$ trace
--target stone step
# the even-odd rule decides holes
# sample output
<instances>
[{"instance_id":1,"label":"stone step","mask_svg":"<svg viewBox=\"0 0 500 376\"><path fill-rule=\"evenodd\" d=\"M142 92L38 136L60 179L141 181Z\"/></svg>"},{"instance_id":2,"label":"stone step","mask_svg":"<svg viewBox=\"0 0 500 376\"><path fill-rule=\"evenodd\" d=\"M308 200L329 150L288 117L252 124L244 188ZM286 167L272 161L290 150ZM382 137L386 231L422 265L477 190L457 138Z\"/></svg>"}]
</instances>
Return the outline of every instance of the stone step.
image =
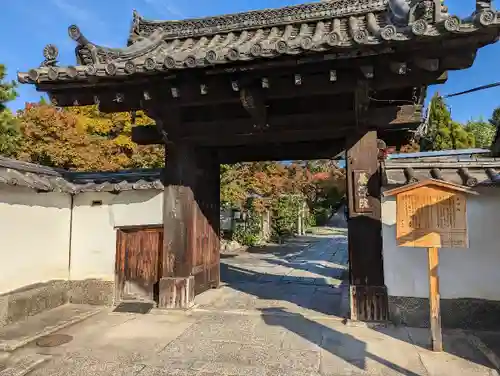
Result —
<instances>
[{"instance_id":1,"label":"stone step","mask_svg":"<svg viewBox=\"0 0 500 376\"><path fill-rule=\"evenodd\" d=\"M26 319L1 328L0 329L0 351L12 352L42 337L53 333L59 330L80 322L98 313L104 309L103 307L84 305L67 304L41 313L30 317Z\"/></svg>"}]
</instances>

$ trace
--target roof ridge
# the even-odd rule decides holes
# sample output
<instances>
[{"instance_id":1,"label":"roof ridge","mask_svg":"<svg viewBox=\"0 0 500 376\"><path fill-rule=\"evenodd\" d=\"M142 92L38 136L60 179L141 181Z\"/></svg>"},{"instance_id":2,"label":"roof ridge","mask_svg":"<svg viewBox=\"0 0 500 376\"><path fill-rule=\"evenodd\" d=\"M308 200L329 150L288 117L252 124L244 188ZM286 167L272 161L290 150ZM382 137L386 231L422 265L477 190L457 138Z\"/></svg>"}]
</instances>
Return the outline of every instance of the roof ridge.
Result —
<instances>
[{"instance_id":1,"label":"roof ridge","mask_svg":"<svg viewBox=\"0 0 500 376\"><path fill-rule=\"evenodd\" d=\"M229 32L290 24L298 22L309 22L334 17L353 15L372 11L385 10L390 0L331 0L311 2L275 8L256 9L234 13L176 20L155 20L145 19L134 9L132 23L129 35L129 43L138 35L144 36L144 29L149 29L148 34L161 27L166 34L170 34L170 38L178 38L214 34L222 32Z\"/></svg>"}]
</instances>

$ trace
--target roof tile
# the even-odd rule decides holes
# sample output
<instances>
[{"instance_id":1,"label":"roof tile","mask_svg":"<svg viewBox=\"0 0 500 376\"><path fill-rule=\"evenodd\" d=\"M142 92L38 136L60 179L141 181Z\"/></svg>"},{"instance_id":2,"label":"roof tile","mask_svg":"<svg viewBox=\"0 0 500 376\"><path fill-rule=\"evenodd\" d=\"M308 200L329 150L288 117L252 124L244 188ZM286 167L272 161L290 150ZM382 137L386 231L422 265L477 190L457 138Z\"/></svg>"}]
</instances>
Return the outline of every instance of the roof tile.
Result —
<instances>
[{"instance_id":1,"label":"roof tile","mask_svg":"<svg viewBox=\"0 0 500 376\"><path fill-rule=\"evenodd\" d=\"M438 40L445 36L461 34L468 38L474 32L481 33L487 28L500 29L500 16L490 7L482 8L470 18L462 20L445 12L438 0L422 2L425 6L438 7L424 12L417 5L410 7L406 24L398 23L389 5L395 0L339 0L312 3L273 9L268 9L220 16L178 21L149 21L142 18L135 11L129 46L121 49L113 49L97 45L86 39L76 25L69 26L69 34L77 43L77 66L56 67L57 49L51 45L44 50L45 61L43 66L17 75L21 83L35 83L65 81L69 82L129 75L138 75L155 71L165 71L197 68L229 63L303 54L350 51L355 57L369 46L381 49L412 40L427 41Z\"/></svg>"}]
</instances>

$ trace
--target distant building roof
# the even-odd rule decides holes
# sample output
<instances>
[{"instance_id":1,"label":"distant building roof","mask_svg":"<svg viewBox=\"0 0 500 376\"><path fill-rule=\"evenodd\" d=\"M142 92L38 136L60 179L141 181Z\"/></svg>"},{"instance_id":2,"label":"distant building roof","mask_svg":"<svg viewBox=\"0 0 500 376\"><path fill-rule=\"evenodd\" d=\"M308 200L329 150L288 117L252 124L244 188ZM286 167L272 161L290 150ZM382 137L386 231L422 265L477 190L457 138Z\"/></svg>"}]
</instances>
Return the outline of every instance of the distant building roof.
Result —
<instances>
[{"instance_id":1,"label":"distant building roof","mask_svg":"<svg viewBox=\"0 0 500 376\"><path fill-rule=\"evenodd\" d=\"M472 156L477 155L490 155L490 150L486 149L480 149L474 148L472 149L446 150L438 151L421 152L409 153L387 154L386 158L391 160L396 159L432 158L436 158L451 157L460 156L460 160L467 159ZM345 151L342 151L333 158L332 160L345 161Z\"/></svg>"},{"instance_id":2,"label":"distant building roof","mask_svg":"<svg viewBox=\"0 0 500 376\"><path fill-rule=\"evenodd\" d=\"M473 155L487 155L491 152L486 149L460 149L458 150L445 150L439 151L419 152L411 153L389 154L387 155L387 159L399 159L422 158L445 157L453 156L452 157L460 156L458 157L465 157L467 158Z\"/></svg>"},{"instance_id":3,"label":"distant building roof","mask_svg":"<svg viewBox=\"0 0 500 376\"><path fill-rule=\"evenodd\" d=\"M416 157L389 159L382 162L382 171L383 185L386 187L391 187L409 184L431 178L445 181L451 183L463 185L467 187L486 186L500 186L500 174L496 171L500 171L500 158L470 156L468 159L462 159L461 155L440 154L442 155L431 157Z\"/></svg>"}]
</instances>

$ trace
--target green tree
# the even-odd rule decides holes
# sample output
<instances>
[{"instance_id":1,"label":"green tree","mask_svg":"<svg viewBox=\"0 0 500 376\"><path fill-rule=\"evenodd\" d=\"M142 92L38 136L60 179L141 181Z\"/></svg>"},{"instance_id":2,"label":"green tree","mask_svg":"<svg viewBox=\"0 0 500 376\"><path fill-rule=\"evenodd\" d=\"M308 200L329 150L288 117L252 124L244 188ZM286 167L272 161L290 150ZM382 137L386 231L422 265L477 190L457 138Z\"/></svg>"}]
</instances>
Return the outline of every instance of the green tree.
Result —
<instances>
[{"instance_id":1,"label":"green tree","mask_svg":"<svg viewBox=\"0 0 500 376\"><path fill-rule=\"evenodd\" d=\"M497 107L493 112L491 118L489 119L489 123L495 127L495 134L490 148L491 148L492 155L496 156L500 156L500 107Z\"/></svg>"},{"instance_id":2,"label":"green tree","mask_svg":"<svg viewBox=\"0 0 500 376\"><path fill-rule=\"evenodd\" d=\"M489 123L493 125L494 127L499 128L500 126L500 106L496 108L495 108L490 119L489 118Z\"/></svg>"},{"instance_id":3,"label":"green tree","mask_svg":"<svg viewBox=\"0 0 500 376\"><path fill-rule=\"evenodd\" d=\"M0 155L11 157L17 156L16 155L19 145L21 139L21 135L18 123L15 117L12 113L6 106L7 102L13 100L17 97L17 93L15 90L16 86L16 82L6 82L6 69L4 65L0 64Z\"/></svg>"},{"instance_id":4,"label":"green tree","mask_svg":"<svg viewBox=\"0 0 500 376\"><path fill-rule=\"evenodd\" d=\"M470 133L459 123L452 120L450 112L444 100L440 95L436 93L431 100L429 107L430 114L429 119L429 125L428 134L422 140L421 148L423 151L436 150L462 149L467 148L474 147L475 143L474 136Z\"/></svg>"},{"instance_id":5,"label":"green tree","mask_svg":"<svg viewBox=\"0 0 500 376\"><path fill-rule=\"evenodd\" d=\"M496 132L496 128L491 122L487 122L481 119L477 120L469 120L465 126L465 130L474 136L475 142L475 146L481 148L489 148L491 145Z\"/></svg>"}]
</instances>

